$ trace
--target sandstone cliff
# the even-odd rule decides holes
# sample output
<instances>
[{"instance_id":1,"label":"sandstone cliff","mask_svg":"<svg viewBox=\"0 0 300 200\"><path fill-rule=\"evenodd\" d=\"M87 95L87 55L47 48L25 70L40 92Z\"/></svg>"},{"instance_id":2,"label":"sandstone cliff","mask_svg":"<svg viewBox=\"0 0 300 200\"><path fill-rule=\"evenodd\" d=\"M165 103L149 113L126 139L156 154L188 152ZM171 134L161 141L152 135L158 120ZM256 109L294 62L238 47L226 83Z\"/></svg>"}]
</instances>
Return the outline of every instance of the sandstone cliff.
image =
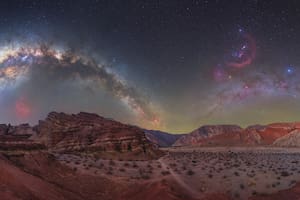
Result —
<instances>
[{"instance_id":1,"label":"sandstone cliff","mask_svg":"<svg viewBox=\"0 0 300 200\"><path fill-rule=\"evenodd\" d=\"M123 124L119 122L101 117L95 114L86 113L82 112L78 114L74 114L70 115L63 113L51 112L45 120L39 121L39 124L35 128L37 135L36 139L46 145L51 150L62 152L80 152L113 153L120 153L141 154L155 157L158 151L152 143L147 140L143 130L137 127Z\"/></svg>"}]
</instances>

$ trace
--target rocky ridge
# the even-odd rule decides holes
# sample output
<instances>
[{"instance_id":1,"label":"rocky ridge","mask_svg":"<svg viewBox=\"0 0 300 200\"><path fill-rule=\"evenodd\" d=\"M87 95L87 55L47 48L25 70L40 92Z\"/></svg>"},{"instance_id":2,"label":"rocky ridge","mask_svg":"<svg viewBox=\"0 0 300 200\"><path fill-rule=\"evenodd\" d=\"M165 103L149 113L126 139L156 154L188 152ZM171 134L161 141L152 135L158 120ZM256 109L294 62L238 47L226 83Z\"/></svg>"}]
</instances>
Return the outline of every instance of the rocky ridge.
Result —
<instances>
[{"instance_id":1,"label":"rocky ridge","mask_svg":"<svg viewBox=\"0 0 300 200\"><path fill-rule=\"evenodd\" d=\"M80 152L91 153L97 153L103 156L110 154L115 155L122 154L122 156L141 157L149 158L156 157L160 151L152 143L147 140L143 130L137 127L128 125L109 119L104 118L95 114L81 112L77 114L68 114L55 112L51 112L45 120L40 120L37 126L32 127L28 124L22 124L18 126L14 126L2 124L0 126L0 150L37 150L45 149L57 152L68 153Z\"/></svg>"},{"instance_id":2,"label":"rocky ridge","mask_svg":"<svg viewBox=\"0 0 300 200\"><path fill-rule=\"evenodd\" d=\"M101 117L95 114L86 113L82 112L77 114L70 115L63 113L51 112L45 120L41 120L35 128L37 132L37 139L47 146L51 150L62 152L72 152L76 151L81 152L94 152L117 153L136 153L146 154L150 156L155 156L156 152L156 149L153 144L148 141L143 130L137 127L123 124L119 122Z\"/></svg>"},{"instance_id":3,"label":"rocky ridge","mask_svg":"<svg viewBox=\"0 0 300 200\"><path fill-rule=\"evenodd\" d=\"M260 146L271 145L277 140L285 136L288 137L287 135L296 130L300 130L300 123L274 123L265 126L259 125L250 126L244 129L238 126L234 125L217 125L203 126L195 130L188 134L183 136L176 141L173 146L188 146L192 145L209 146ZM296 142L300 147L300 141ZM281 143L276 142L277 147ZM298 135L296 132L294 135ZM296 145L294 142L292 145Z\"/></svg>"}]
</instances>

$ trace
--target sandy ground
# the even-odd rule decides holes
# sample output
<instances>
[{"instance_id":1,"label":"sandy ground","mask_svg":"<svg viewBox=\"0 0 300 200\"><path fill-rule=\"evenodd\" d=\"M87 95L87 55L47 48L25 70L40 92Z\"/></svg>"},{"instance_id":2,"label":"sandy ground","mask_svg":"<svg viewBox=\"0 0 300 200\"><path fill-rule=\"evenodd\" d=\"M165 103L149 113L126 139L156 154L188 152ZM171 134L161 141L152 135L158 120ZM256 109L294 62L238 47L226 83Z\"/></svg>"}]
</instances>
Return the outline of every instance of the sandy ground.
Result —
<instances>
[{"instance_id":1,"label":"sandy ground","mask_svg":"<svg viewBox=\"0 0 300 200\"><path fill-rule=\"evenodd\" d=\"M97 159L88 155L67 155L69 154L56 155L61 162L79 172L92 175L103 176L108 178L133 184L137 182L149 183L153 183L165 180L170 180L174 182L186 193L191 197L195 199L202 199L211 194L225 194L234 199L247 199L252 196L271 194L285 189L292 188L300 179L300 149L272 148L261 147L259 148L245 148L241 147L229 148L225 147L205 148L172 148L162 149L168 153L159 159L150 161L137 161L107 160Z\"/></svg>"}]
</instances>

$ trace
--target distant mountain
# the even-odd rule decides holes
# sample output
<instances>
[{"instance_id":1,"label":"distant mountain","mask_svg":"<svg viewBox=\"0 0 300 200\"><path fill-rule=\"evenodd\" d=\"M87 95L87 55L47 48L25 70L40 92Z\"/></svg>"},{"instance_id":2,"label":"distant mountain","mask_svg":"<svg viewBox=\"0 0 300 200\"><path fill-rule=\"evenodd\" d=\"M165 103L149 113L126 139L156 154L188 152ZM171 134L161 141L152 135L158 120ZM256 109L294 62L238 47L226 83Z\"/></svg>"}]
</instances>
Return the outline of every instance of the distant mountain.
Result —
<instances>
[{"instance_id":1,"label":"distant mountain","mask_svg":"<svg viewBox=\"0 0 300 200\"><path fill-rule=\"evenodd\" d=\"M167 147L172 146L175 142L177 140L185 134L173 134L156 130L144 130L147 138L149 140L153 143L159 146L160 147Z\"/></svg>"},{"instance_id":2,"label":"distant mountain","mask_svg":"<svg viewBox=\"0 0 300 200\"><path fill-rule=\"evenodd\" d=\"M186 135L183 136L176 141L173 145L174 146L182 146L197 145L201 145L210 144L214 145L217 143L223 142L223 140L227 140L228 138L228 142L235 140L233 136L238 136L238 134L242 132L243 129L241 127L234 125L207 125L199 128ZM220 142L214 141L212 140L216 139ZM222 138L216 137L218 136L222 136Z\"/></svg>"},{"instance_id":3,"label":"distant mountain","mask_svg":"<svg viewBox=\"0 0 300 200\"><path fill-rule=\"evenodd\" d=\"M188 146L192 145L209 146L246 146L267 145L271 145L279 138L286 136L294 130L300 130L300 123L275 123L264 126L260 125L256 125L250 126L244 129L236 125L213 125L203 126L180 138L172 146Z\"/></svg>"}]
</instances>

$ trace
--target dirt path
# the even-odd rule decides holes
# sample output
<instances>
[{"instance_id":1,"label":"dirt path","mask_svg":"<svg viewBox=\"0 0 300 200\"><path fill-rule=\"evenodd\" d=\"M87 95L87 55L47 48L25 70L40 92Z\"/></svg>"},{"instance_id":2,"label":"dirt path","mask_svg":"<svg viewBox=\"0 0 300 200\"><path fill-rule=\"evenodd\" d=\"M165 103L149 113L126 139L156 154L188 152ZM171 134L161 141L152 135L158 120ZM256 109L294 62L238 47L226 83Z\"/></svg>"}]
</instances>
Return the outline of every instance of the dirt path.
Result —
<instances>
[{"instance_id":1,"label":"dirt path","mask_svg":"<svg viewBox=\"0 0 300 200\"><path fill-rule=\"evenodd\" d=\"M164 160L164 157L167 157L165 156L163 157L161 157L158 161L161 165L163 170L171 172L170 173L170 174L175 181L184 189L190 194L192 198L198 199L202 196L204 195L198 191L194 189L189 185L185 182L184 182L180 176L181 175L176 174L169 166L169 170L168 167Z\"/></svg>"}]
</instances>

